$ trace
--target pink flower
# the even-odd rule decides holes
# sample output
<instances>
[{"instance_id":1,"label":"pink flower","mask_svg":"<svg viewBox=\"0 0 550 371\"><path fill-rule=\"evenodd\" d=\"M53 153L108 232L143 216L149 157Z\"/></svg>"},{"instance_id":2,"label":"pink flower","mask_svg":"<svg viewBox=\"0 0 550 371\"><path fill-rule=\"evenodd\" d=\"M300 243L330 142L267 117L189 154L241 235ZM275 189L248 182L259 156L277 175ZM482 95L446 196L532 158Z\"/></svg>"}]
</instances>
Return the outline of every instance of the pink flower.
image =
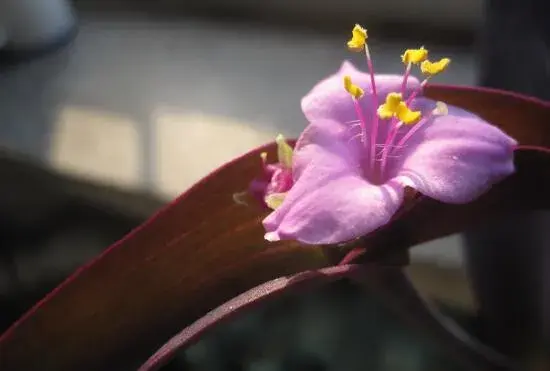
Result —
<instances>
[{"instance_id":1,"label":"pink flower","mask_svg":"<svg viewBox=\"0 0 550 371\"><path fill-rule=\"evenodd\" d=\"M403 202L405 187L412 187L422 194L443 202L460 204L470 202L485 192L493 185L514 172L513 153L516 141L495 127L473 114L456 107L447 106L420 96L422 87L418 80L411 76L404 85L402 76L386 75L372 76L378 93L374 97L370 74L358 71L351 63L345 62L336 74L319 83L302 101L302 109L310 124L301 135L295 147L292 163L292 183L286 183L283 188L271 187L285 192L284 200L263 222L268 240L295 239L308 244L331 244L345 242L365 235L388 223ZM380 119L376 113L390 93L401 92L411 113L420 112L423 118L413 125L405 125L390 119ZM366 92L361 99L352 99L343 87L344 76L349 76L356 86ZM272 182L280 184L273 175Z\"/></svg>"},{"instance_id":2,"label":"pink flower","mask_svg":"<svg viewBox=\"0 0 550 371\"><path fill-rule=\"evenodd\" d=\"M292 165L293 149L286 142L283 136L279 135L276 139L278 150L278 162L274 164L267 164L267 153L262 153L263 172L257 179L253 180L249 188L250 193L262 203L269 208L276 209L283 202L287 191L293 186L292 169Z\"/></svg>"}]
</instances>

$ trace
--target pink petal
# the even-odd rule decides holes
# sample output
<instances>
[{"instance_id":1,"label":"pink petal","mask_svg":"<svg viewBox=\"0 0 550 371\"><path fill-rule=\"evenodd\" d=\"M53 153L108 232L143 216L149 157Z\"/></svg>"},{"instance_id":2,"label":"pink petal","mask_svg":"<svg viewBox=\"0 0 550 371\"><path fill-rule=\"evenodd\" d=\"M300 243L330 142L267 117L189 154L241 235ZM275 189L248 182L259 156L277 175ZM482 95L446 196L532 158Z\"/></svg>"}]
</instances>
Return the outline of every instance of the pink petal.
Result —
<instances>
[{"instance_id":1,"label":"pink petal","mask_svg":"<svg viewBox=\"0 0 550 371\"><path fill-rule=\"evenodd\" d=\"M295 151L295 166L294 171L295 183L287 195L283 204L265 219L266 237L271 240L288 239L295 239L307 244L330 244L344 242L367 234L388 222L400 206L403 199L403 186L396 182L390 182L381 186L372 185L364 179L357 154L335 136L341 125L332 121L309 126L300 139L300 150Z\"/></svg>"},{"instance_id":2,"label":"pink petal","mask_svg":"<svg viewBox=\"0 0 550 371\"><path fill-rule=\"evenodd\" d=\"M376 75L375 80L378 96L378 102L373 111L371 95L372 89L369 74L358 70L354 67L352 63L345 61L341 66L337 73L320 82L302 99L301 106L303 112L310 123L320 120L333 120L344 124L348 124L352 121L357 120L357 117L351 96L345 90L343 84L343 77L348 74L351 78L353 83L364 89L365 95L360 99L360 103L364 111L368 129L372 122L372 118L379 104L384 102L387 94L391 92L400 92L403 79L403 75ZM420 89L420 83L415 77L410 76L408 80L406 96L414 90Z\"/></svg>"},{"instance_id":3,"label":"pink petal","mask_svg":"<svg viewBox=\"0 0 550 371\"><path fill-rule=\"evenodd\" d=\"M446 203L468 203L489 190L491 186L514 172L513 150L517 142L499 129L473 114L456 107L449 106L449 114L435 118L432 122L425 125L414 134L402 150L395 151L398 158L392 161L390 171L397 175L400 181L416 189L425 195ZM415 103L416 107L434 108L435 102L421 97Z\"/></svg>"}]
</instances>

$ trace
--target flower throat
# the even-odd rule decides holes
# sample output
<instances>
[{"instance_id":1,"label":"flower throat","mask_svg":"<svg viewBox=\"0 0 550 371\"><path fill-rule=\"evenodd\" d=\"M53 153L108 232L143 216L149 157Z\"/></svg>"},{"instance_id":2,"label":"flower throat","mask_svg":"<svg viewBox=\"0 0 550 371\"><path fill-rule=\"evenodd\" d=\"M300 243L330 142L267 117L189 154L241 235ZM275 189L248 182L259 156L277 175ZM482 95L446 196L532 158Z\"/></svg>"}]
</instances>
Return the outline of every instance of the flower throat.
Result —
<instances>
[{"instance_id":1,"label":"flower throat","mask_svg":"<svg viewBox=\"0 0 550 371\"><path fill-rule=\"evenodd\" d=\"M352 38L347 42L348 49L354 52L365 52L366 60L371 84L372 94L370 94L372 107L379 107L373 111L372 117L365 117L360 102L364 95L363 89L353 83L350 76L344 76L344 88L351 95L357 116L357 122L362 130L358 136L365 149L368 160L368 167L364 172L369 175L369 180L377 185L383 183L387 180L386 167L389 158L394 155L405 145L418 129L427 123L435 115L443 115L447 113L446 104L438 102L435 109L424 115L419 111L415 111L410 108L414 99L432 77L445 70L451 61L448 57L435 62L428 61L428 51L423 47L416 49L407 49L401 57L405 70L400 92L391 92L385 98L385 102L378 106L379 98L377 93L373 63L367 42L367 30L356 24L352 31ZM413 92L406 99L407 84L413 65L419 66L421 71L426 77L421 83L419 89ZM398 132L403 126L409 126L408 132L395 143ZM383 138L379 138L379 129L381 124L387 125L384 131ZM367 134L367 127L371 128L371 132ZM367 125L368 120L372 120L371 125Z\"/></svg>"}]
</instances>

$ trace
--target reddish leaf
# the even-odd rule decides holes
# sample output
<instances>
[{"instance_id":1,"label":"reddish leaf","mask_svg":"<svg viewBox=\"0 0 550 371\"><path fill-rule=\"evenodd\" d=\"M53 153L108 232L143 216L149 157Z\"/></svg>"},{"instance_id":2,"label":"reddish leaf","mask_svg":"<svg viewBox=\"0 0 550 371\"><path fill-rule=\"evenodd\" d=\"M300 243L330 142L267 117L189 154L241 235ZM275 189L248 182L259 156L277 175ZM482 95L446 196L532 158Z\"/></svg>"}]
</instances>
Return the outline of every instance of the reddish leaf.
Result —
<instances>
[{"instance_id":1,"label":"reddish leaf","mask_svg":"<svg viewBox=\"0 0 550 371\"><path fill-rule=\"evenodd\" d=\"M365 264L363 265L340 265L319 270L299 273L293 276L275 279L254 288L225 303L186 328L171 339L142 365L138 371L155 371L165 365L179 349L184 349L198 341L201 336L214 327L259 304L279 298L283 295L310 289L343 278L347 278L358 284L371 294L376 294L386 306L412 327L430 334L440 346L444 345L450 356L466 369L484 371L514 371L519 370L516 364L482 344L458 327L450 325L436 310L418 296L414 287L399 266L381 266L377 264Z\"/></svg>"},{"instance_id":2,"label":"reddish leaf","mask_svg":"<svg viewBox=\"0 0 550 371\"><path fill-rule=\"evenodd\" d=\"M101 256L76 273L28 313L0 339L0 370L91 370L96 369L119 370L135 366L145 359L173 333L196 320L209 310L247 289L280 276L330 265L330 260L317 248L304 248L295 243L267 244L262 240L263 231L259 222L263 214L258 209L244 207L233 202L231 194L243 190L259 168L259 153L266 149L274 153L274 146L270 145L241 157L206 178L126 238L110 248ZM550 160L548 156L528 152L518 155L518 174L498 186L477 202L460 206L442 205L429 200L424 201L397 221L368 240L369 251L376 255L395 248L406 248L415 243L461 230L469 224L500 213L526 208L548 208L549 198L545 191L550 185ZM479 114L502 128L525 145L550 146L550 109L548 104L494 91L430 85L426 91L431 97L464 107Z\"/></svg>"},{"instance_id":3,"label":"reddish leaf","mask_svg":"<svg viewBox=\"0 0 550 371\"><path fill-rule=\"evenodd\" d=\"M54 370L119 369L128 366L112 364L124 359L136 362L143 360L172 333L236 294L278 276L325 266L329 263L319 249L301 247L293 242L279 243L267 250L260 221L262 212L257 208L235 204L232 194L243 190L260 169L260 152L267 150L275 157L275 145L254 150L213 173L95 260L77 272L34 308L0 338L0 370Z\"/></svg>"}]
</instances>

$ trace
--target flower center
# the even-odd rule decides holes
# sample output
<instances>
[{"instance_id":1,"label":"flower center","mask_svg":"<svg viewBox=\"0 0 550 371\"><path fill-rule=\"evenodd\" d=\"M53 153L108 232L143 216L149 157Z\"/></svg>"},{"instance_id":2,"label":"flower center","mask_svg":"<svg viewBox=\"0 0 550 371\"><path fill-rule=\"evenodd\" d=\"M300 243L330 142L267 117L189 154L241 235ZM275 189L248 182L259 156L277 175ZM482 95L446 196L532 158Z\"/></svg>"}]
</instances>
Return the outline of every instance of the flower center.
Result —
<instances>
[{"instance_id":1,"label":"flower center","mask_svg":"<svg viewBox=\"0 0 550 371\"><path fill-rule=\"evenodd\" d=\"M446 114L447 108L442 102L438 102L435 109L428 113L423 117L421 111L413 111L410 106L414 99L427 83L429 79L446 69L450 62L449 58L444 58L436 62L429 62L428 57L428 51L424 47L406 50L401 58L405 66L405 70L400 92L390 92L385 98L385 102L379 105L372 59L367 43L367 30L357 24L352 31L352 38L348 42L348 47L351 51L358 52L364 51L370 78L372 92L370 96L372 103L372 107L379 107L373 110L372 117L365 117L360 101L364 96L364 90L353 83L350 76L344 76L344 88L351 95L361 130L360 139L365 148L368 159L368 166L365 170L368 180L376 184L384 183L388 179L387 168L388 159L393 155L397 155L399 148L403 148L416 132L436 115ZM422 82L419 89L411 93L409 97L404 101L407 90L407 83L413 65L419 65L421 71L426 77ZM405 126L410 126L409 130L395 143L399 129ZM379 127L382 123L386 127L379 136Z\"/></svg>"}]
</instances>

